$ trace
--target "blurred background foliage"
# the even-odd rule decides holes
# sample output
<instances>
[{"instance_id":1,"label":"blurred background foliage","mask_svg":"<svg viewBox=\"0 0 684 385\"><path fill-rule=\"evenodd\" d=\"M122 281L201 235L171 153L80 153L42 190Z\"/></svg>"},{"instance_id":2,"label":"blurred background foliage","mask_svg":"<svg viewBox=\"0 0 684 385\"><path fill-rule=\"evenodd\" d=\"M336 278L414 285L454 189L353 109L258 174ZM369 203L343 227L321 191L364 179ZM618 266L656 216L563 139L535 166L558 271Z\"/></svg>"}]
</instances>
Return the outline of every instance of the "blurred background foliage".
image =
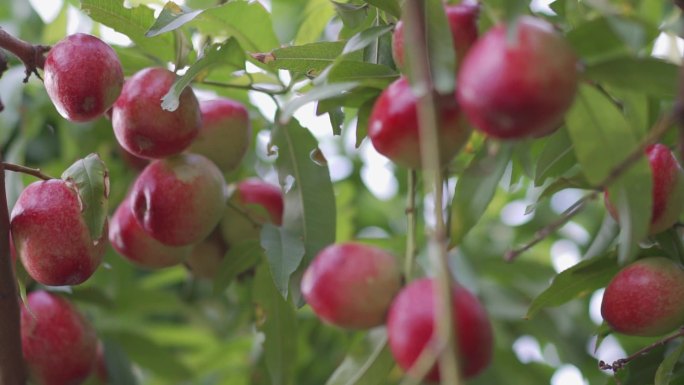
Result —
<instances>
[{"instance_id":1,"label":"blurred background foliage","mask_svg":"<svg viewBox=\"0 0 684 385\"><path fill-rule=\"evenodd\" d=\"M262 53L310 43L345 40L368 28L396 22L398 3L393 0L359 1L299 0L243 1L187 0L171 20L154 24L166 2L151 0L55 0L4 0L0 6L0 27L32 43L51 44L76 31L100 35L117 49L127 76L149 65L193 65L204 48L235 38L240 48L197 78L193 86L203 100L219 94L248 104L255 132L251 148L240 169L226 176L230 183L255 175L277 184L277 172L267 146L276 111L292 113L315 138L327 160L336 199L336 212L318 214L336 216L336 242L355 240L380 245L400 258L405 254L407 173L377 154L363 137L369 104L397 74L388 47L389 32L377 37L371 44L377 55L328 60L328 73L313 67L313 59L327 54L321 47L309 52L310 58L264 64L252 59L249 53ZM306 306L279 319L287 334L264 346L263 299L277 297L264 264L247 274L228 274L214 282L193 278L183 266L152 272L134 267L109 248L102 267L82 286L51 289L65 292L92 321L105 344L111 384L314 384L398 384L403 376L381 344L383 328L370 333L345 331L320 323ZM502 261L505 251L530 241L536 231L557 219L562 212L583 195L588 185L573 150L578 144L565 127L548 138L514 143L501 180L493 185L493 199L470 195L471 205L487 207L479 221L450 254L455 276L481 298L493 320L496 341L493 364L469 384L603 384L615 381L596 367L599 359L611 362L650 343L649 339L607 335L597 312L601 288L611 274L580 282L567 297L552 293L554 307L542 306L529 318L529 307L559 273L592 254L614 257L616 224L607 216L601 199L591 200L583 212L512 263ZM598 83L630 106L623 113L644 133L674 101L681 46L682 20L679 10L666 2L651 0L558 0L553 2L493 0L485 2L479 26L483 32L498 20L520 13L533 13L554 22L581 56L587 84ZM6 161L40 168L55 177L76 160L96 151L109 167L111 183L110 212L121 202L138 171L124 160L107 119L77 125L60 118L35 75L24 86L22 64L13 59L10 70L0 79L0 96L6 107L0 115L0 145ZM623 384L650 384L666 352L665 346L630 364L621 374ZM452 197L460 176L479 151L496 152L497 144L476 135L449 168L447 192ZM10 173L7 177L10 207L31 177ZM418 233L420 275L430 274L422 232ZM352 80L361 83L344 96L326 87ZM325 96L309 99L322 102L293 104L293 100L318 87ZM419 184L418 212L432 205ZM684 372L678 364L670 383L684 383ZM284 91L272 98L249 87ZM642 243L641 253L661 252L656 245ZM669 133L662 141L674 147L676 137ZM419 216L419 229L433 218L429 215ZM596 154L594 162L606 162L610 154ZM207 8L191 20L177 18ZM596 333L602 334L602 343L596 348ZM226 65L242 55L248 60ZM475 176L471 183L480 183L485 176ZM39 286L26 281L28 291ZM201 84L214 81L228 86Z\"/></svg>"}]
</instances>

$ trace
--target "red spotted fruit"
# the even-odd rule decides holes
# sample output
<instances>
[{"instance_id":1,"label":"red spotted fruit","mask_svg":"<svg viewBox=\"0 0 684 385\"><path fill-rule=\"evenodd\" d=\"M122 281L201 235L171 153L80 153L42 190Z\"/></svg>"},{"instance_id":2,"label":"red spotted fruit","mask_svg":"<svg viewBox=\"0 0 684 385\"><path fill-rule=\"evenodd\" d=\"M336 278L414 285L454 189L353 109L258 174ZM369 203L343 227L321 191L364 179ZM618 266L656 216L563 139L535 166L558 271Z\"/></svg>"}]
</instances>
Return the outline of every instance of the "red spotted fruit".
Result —
<instances>
[{"instance_id":1,"label":"red spotted fruit","mask_svg":"<svg viewBox=\"0 0 684 385\"><path fill-rule=\"evenodd\" d=\"M109 239L111 244L118 253L131 262L141 267L153 269L167 267L179 264L190 254L191 246L170 246L162 243L148 235L136 220L130 203L130 199L126 198L119 206L115 212L110 222L109 233Z\"/></svg>"},{"instance_id":2,"label":"red spotted fruit","mask_svg":"<svg viewBox=\"0 0 684 385\"><path fill-rule=\"evenodd\" d=\"M389 306L401 285L401 275L394 257L383 250L372 246L351 242L328 246L319 253L306 270L301 283L302 294L315 313L326 322L343 328L360 329L370 328L384 323Z\"/></svg>"},{"instance_id":3,"label":"red spotted fruit","mask_svg":"<svg viewBox=\"0 0 684 385\"><path fill-rule=\"evenodd\" d=\"M417 99L405 77L400 77L381 93L373 107L369 121L368 134L375 149L381 154L400 165L415 169L421 167L421 157L417 109ZM469 128L461 119L460 109L453 95L448 96L437 96L439 155L441 163L446 163L451 160L467 140L471 132Z\"/></svg>"},{"instance_id":4,"label":"red spotted fruit","mask_svg":"<svg viewBox=\"0 0 684 385\"><path fill-rule=\"evenodd\" d=\"M435 349L435 300L434 289L435 283L434 279L424 278L415 281L404 288L393 301L388 315L387 326L390 349L398 365L405 370L410 370L424 349ZM467 379L475 376L487 367L491 361L493 344L492 328L486 311L477 298L465 288L455 284L452 291L453 315L457 320L454 331L458 340L459 364L462 376ZM436 382L440 380L439 367L437 363L426 376L427 380Z\"/></svg>"},{"instance_id":5,"label":"red spotted fruit","mask_svg":"<svg viewBox=\"0 0 684 385\"><path fill-rule=\"evenodd\" d=\"M79 122L92 120L100 117L110 108L120 94L124 83L123 71L119 60L114 50L108 45L96 37L86 34L78 33L66 37L51 48L47 55L44 67L44 85L49 96L60 115L69 120Z\"/></svg>"},{"instance_id":6,"label":"red spotted fruit","mask_svg":"<svg viewBox=\"0 0 684 385\"><path fill-rule=\"evenodd\" d=\"M95 331L88 321L77 310L74 306L65 299L55 294L44 291L34 291L28 295L26 305L21 308L21 334L23 355L31 377L38 385L78 385L84 382L94 369L96 360L97 338Z\"/></svg>"},{"instance_id":7,"label":"red spotted fruit","mask_svg":"<svg viewBox=\"0 0 684 385\"><path fill-rule=\"evenodd\" d=\"M518 19L510 37L508 25L501 24L491 29L474 44L464 59L458 73L457 90L458 101L470 122L477 128L488 135L496 138L511 139L543 136L556 130L560 125L565 114L572 104L578 87L578 61L569 44L554 29L552 25L542 19L525 16Z\"/></svg>"},{"instance_id":8,"label":"red spotted fruit","mask_svg":"<svg viewBox=\"0 0 684 385\"><path fill-rule=\"evenodd\" d=\"M205 157L197 154L182 154L169 158L155 160L146 167L137 178L130 193L131 204L137 221L145 232L160 242L172 246L187 246L201 241L208 236L221 219L225 208L224 179L218 167Z\"/></svg>"},{"instance_id":9,"label":"red spotted fruit","mask_svg":"<svg viewBox=\"0 0 684 385\"><path fill-rule=\"evenodd\" d=\"M622 269L609 283L604 293L601 308L601 314L608 325L617 332L628 335L641 336L660 336L684 325L684 272L680 265L669 259L662 257L650 257L638 260Z\"/></svg>"},{"instance_id":10,"label":"red spotted fruit","mask_svg":"<svg viewBox=\"0 0 684 385\"><path fill-rule=\"evenodd\" d=\"M28 274L38 282L47 285L75 285L83 282L91 276L99 265L107 245L106 226L100 239L93 240L81 212L82 206L78 193L72 183L59 179L52 179L32 183L22 192L11 213L11 229L14 246Z\"/></svg>"},{"instance_id":11,"label":"red spotted fruit","mask_svg":"<svg viewBox=\"0 0 684 385\"><path fill-rule=\"evenodd\" d=\"M142 69L125 82L120 96L116 101L112 113L112 124L117 141L128 151L136 156L150 158L161 158L178 154L187 149L198 134L201 124L201 115L198 102L191 88L187 86L180 95L178 108L174 111L167 111L162 109L161 104L162 97L167 93L176 78L175 74L166 69L158 67Z\"/></svg>"}]
</instances>

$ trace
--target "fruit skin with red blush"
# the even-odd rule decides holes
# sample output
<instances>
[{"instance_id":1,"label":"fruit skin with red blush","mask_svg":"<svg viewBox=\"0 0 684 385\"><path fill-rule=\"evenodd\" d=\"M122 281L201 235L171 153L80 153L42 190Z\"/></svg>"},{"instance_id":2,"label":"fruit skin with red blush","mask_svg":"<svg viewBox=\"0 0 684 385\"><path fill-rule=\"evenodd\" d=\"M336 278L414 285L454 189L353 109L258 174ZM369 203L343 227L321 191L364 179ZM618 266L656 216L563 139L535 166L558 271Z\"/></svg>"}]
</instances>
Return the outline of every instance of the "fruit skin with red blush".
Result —
<instances>
[{"instance_id":1,"label":"fruit skin with red blush","mask_svg":"<svg viewBox=\"0 0 684 385\"><path fill-rule=\"evenodd\" d=\"M249 178L238 183L226 209L220 225L223 238L228 245L235 245L246 240L259 239L261 226L265 223L269 222L277 226L282 224L284 208L283 194L279 187L255 178Z\"/></svg>"},{"instance_id":2,"label":"fruit skin with red blush","mask_svg":"<svg viewBox=\"0 0 684 385\"><path fill-rule=\"evenodd\" d=\"M77 122L83 122L96 119L103 115L114 103L121 92L124 81L122 66L114 50L108 45L96 37L81 32L68 36L52 47L46 57L44 68L44 85L49 96L59 113L66 119Z\"/></svg>"},{"instance_id":3,"label":"fruit skin with red blush","mask_svg":"<svg viewBox=\"0 0 684 385\"><path fill-rule=\"evenodd\" d=\"M417 109L417 98L413 92L407 78L402 76L391 84L381 94L376 101L371 112L368 129L368 135L375 149L381 154L398 164L415 170L421 167L421 157ZM441 95L436 97L436 102L439 120L438 125L438 135L440 162L444 164L451 160L466 142L472 132L462 119L460 109L453 95Z\"/></svg>"},{"instance_id":4,"label":"fruit skin with red blush","mask_svg":"<svg viewBox=\"0 0 684 385\"><path fill-rule=\"evenodd\" d=\"M205 156L215 163L224 173L231 172L237 168L247 152L251 139L252 131L248 111L244 105L233 100L223 98L199 102L202 115L202 126L197 136L187 151L197 153Z\"/></svg>"},{"instance_id":5,"label":"fruit skin with red blush","mask_svg":"<svg viewBox=\"0 0 684 385\"><path fill-rule=\"evenodd\" d=\"M192 247L188 246L181 247L165 245L147 234L136 220L130 202L130 198L127 197L118 207L110 221L109 234L109 240L115 250L127 260L140 267L151 269L158 269L173 266L181 263L190 253Z\"/></svg>"},{"instance_id":6,"label":"fruit skin with red blush","mask_svg":"<svg viewBox=\"0 0 684 385\"><path fill-rule=\"evenodd\" d=\"M450 27L454 49L456 57L459 62L464 58L470 48L478 38L478 33L477 20L479 15L480 5L475 1L464 1L459 4L445 6L445 13ZM404 28L403 21L400 20L396 25L393 32L392 49L392 54L397 67L403 67L404 63Z\"/></svg>"},{"instance_id":7,"label":"fruit skin with red blush","mask_svg":"<svg viewBox=\"0 0 684 385\"><path fill-rule=\"evenodd\" d=\"M81 212L81 204L78 193L71 183L60 179L52 179L32 183L22 192L11 213L11 233L16 251L29 275L39 283L52 286L75 285L83 282L91 276L100 264L107 245L107 222L101 238L93 241Z\"/></svg>"},{"instance_id":8,"label":"fruit skin with red blush","mask_svg":"<svg viewBox=\"0 0 684 385\"><path fill-rule=\"evenodd\" d=\"M569 44L554 29L552 25L541 19L525 16L518 18L514 36L508 36L509 27L500 23L478 39L462 62L458 75L457 86L458 101L469 121L478 129L489 136L501 139L518 139L548 135L560 127L565 114L573 103L578 87L578 60Z\"/></svg>"},{"instance_id":9,"label":"fruit skin with red blush","mask_svg":"<svg viewBox=\"0 0 684 385\"><path fill-rule=\"evenodd\" d=\"M326 322L343 328L356 329L365 329L380 325L385 321L386 315L392 300L401 287L401 275L394 256L379 248L358 243L349 242L331 245L320 251L304 273L301 283L302 294L317 316Z\"/></svg>"},{"instance_id":10,"label":"fruit skin with red blush","mask_svg":"<svg viewBox=\"0 0 684 385\"><path fill-rule=\"evenodd\" d=\"M31 377L39 385L77 385L83 383L92 372L95 366L98 339L95 331L89 322L78 311L72 304L62 297L46 291L35 291L28 294L26 305L21 306L21 335L23 355Z\"/></svg>"},{"instance_id":11,"label":"fruit skin with red blush","mask_svg":"<svg viewBox=\"0 0 684 385\"><path fill-rule=\"evenodd\" d=\"M684 171L672 152L667 146L660 144L653 144L646 149L646 153L652 174L652 210L649 234L657 234L673 226L677 221L684 208ZM608 190L605 190L604 195L605 204L608 211L614 219L618 220L618 213L609 198Z\"/></svg>"},{"instance_id":12,"label":"fruit skin with red blush","mask_svg":"<svg viewBox=\"0 0 684 385\"><path fill-rule=\"evenodd\" d=\"M199 242L208 236L220 220L225 208L224 178L218 167L205 157L197 154L182 154L177 156L153 161L139 174L130 192L130 198L136 220L148 235L164 244L172 246L186 246Z\"/></svg>"},{"instance_id":13,"label":"fruit skin with red blush","mask_svg":"<svg viewBox=\"0 0 684 385\"><path fill-rule=\"evenodd\" d=\"M601 314L608 325L615 331L626 335L639 336L660 336L676 329L684 324L684 271L678 263L663 257L650 257L638 260L622 269L609 283L604 293L601 308Z\"/></svg>"},{"instance_id":14,"label":"fruit skin with red blush","mask_svg":"<svg viewBox=\"0 0 684 385\"><path fill-rule=\"evenodd\" d=\"M201 126L201 115L198 102L191 88L187 86L180 94L178 108L174 111L166 111L162 109L161 104L162 97L168 92L176 77L175 73L160 67L151 67L139 71L126 81L120 96L114 105L112 113L112 124L116 138L122 147L132 154L143 158L162 158L172 156L180 153L187 149L198 134Z\"/></svg>"},{"instance_id":15,"label":"fruit skin with red blush","mask_svg":"<svg viewBox=\"0 0 684 385\"><path fill-rule=\"evenodd\" d=\"M394 300L389 311L387 327L390 349L398 365L406 371L412 367L424 349L433 347L435 316L435 300L434 287L436 283L434 279L424 278L415 281L404 287ZM484 370L489 364L492 358L493 336L490 320L484 308L478 299L466 289L455 283L452 289L453 315L457 320L454 330L458 343L461 373L464 379L472 378ZM434 382L440 381L439 368L436 363L425 378L429 381Z\"/></svg>"}]
</instances>

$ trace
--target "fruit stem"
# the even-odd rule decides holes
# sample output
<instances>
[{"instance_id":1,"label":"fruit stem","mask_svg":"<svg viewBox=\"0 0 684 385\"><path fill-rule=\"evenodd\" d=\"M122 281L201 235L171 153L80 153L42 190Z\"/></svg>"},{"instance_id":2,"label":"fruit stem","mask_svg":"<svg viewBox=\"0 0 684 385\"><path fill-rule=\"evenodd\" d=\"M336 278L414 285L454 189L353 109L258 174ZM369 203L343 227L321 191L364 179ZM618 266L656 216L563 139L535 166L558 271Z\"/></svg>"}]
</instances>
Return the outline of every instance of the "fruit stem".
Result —
<instances>
[{"instance_id":1,"label":"fruit stem","mask_svg":"<svg viewBox=\"0 0 684 385\"><path fill-rule=\"evenodd\" d=\"M442 176L438 151L439 146L438 135L438 122L435 99L436 94L429 63L430 57L427 45L425 0L408 0L404 3L403 14L406 31L405 35L408 51L407 60L409 76L412 88L418 99L417 106L422 167L424 184L433 193L434 211L434 227L429 231L428 252L433 270L436 274L435 300L436 330L432 344L441 348L437 350L441 384L457 385L461 383L458 365L458 354L454 330L455 317L452 304L452 279L448 263L447 242L443 209L443 193Z\"/></svg>"},{"instance_id":2,"label":"fruit stem","mask_svg":"<svg viewBox=\"0 0 684 385\"><path fill-rule=\"evenodd\" d=\"M0 384L7 385L26 385L26 373L23 358L21 340L19 306L19 297L17 291L17 283L13 270L9 244L10 230L10 224L5 185L5 171L4 163L0 163L0 341L3 341L0 345Z\"/></svg>"},{"instance_id":3,"label":"fruit stem","mask_svg":"<svg viewBox=\"0 0 684 385\"><path fill-rule=\"evenodd\" d=\"M406 282L410 282L413 278L413 269L416 253L416 241L417 235L416 230L417 226L416 207L416 189L417 185L416 180L417 174L415 170L409 170L407 178L408 187L406 212L407 226L406 252L405 257L404 274Z\"/></svg>"},{"instance_id":4,"label":"fruit stem","mask_svg":"<svg viewBox=\"0 0 684 385\"><path fill-rule=\"evenodd\" d=\"M41 172L41 170L37 168L32 168L20 165L5 162L1 162L4 169L9 171L18 172L34 176L40 179L46 180L57 179L45 174Z\"/></svg>"},{"instance_id":5,"label":"fruit stem","mask_svg":"<svg viewBox=\"0 0 684 385\"><path fill-rule=\"evenodd\" d=\"M39 73L37 71L38 68L43 69L45 62L45 58L44 54L49 51L50 47L41 45L33 45L11 35L0 27L0 47L10 52L20 59L24 63L26 76L23 81L26 83L32 73L42 80Z\"/></svg>"},{"instance_id":6,"label":"fruit stem","mask_svg":"<svg viewBox=\"0 0 684 385\"><path fill-rule=\"evenodd\" d=\"M680 337L684 336L684 328L680 328L678 331L639 350L625 358L618 359L611 364L607 364L607 363L603 361L599 361L599 368L602 370L610 370L614 373L623 368L625 365L639 357L648 353L652 350L658 347L666 344L671 341Z\"/></svg>"}]
</instances>

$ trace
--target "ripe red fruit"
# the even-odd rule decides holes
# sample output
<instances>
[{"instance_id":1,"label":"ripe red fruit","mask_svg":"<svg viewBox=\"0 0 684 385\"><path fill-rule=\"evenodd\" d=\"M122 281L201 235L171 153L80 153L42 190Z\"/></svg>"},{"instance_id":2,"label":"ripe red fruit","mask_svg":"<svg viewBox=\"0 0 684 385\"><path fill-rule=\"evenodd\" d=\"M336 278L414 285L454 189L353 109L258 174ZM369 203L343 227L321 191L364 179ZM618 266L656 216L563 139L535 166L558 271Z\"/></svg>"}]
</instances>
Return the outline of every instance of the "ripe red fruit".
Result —
<instances>
[{"instance_id":1,"label":"ripe red fruit","mask_svg":"<svg viewBox=\"0 0 684 385\"><path fill-rule=\"evenodd\" d=\"M224 173L232 171L237 168L246 153L250 143L252 131L247 109L243 104L229 99L219 99L200 102L200 108L202 115L202 126L197 137L193 142L188 151L206 156L218 166Z\"/></svg>"},{"instance_id":2,"label":"ripe red fruit","mask_svg":"<svg viewBox=\"0 0 684 385\"><path fill-rule=\"evenodd\" d=\"M433 334L435 322L435 310L434 279L424 278L412 282L401 291L392 303L388 317L387 326L390 349L399 366L406 370L411 368L425 348L434 349ZM474 377L487 367L491 360L493 343L491 324L485 310L477 298L466 289L456 284L452 289L453 315L457 319L455 332L457 336L461 371L464 378ZM430 381L440 381L439 368L436 364L425 378Z\"/></svg>"},{"instance_id":3,"label":"ripe red fruit","mask_svg":"<svg viewBox=\"0 0 684 385\"><path fill-rule=\"evenodd\" d=\"M27 306L21 306L21 334L23 355L31 377L39 385L77 385L82 383L91 373L94 368L96 358L97 338L95 331L87 320L65 299L57 295L44 291L34 291L27 296Z\"/></svg>"},{"instance_id":4,"label":"ripe red fruit","mask_svg":"<svg viewBox=\"0 0 684 385\"><path fill-rule=\"evenodd\" d=\"M660 144L655 144L648 147L646 151L652 175L652 212L649 233L654 234L661 232L673 226L677 221L684 207L684 171L672 152L667 146ZM608 191L606 190L604 194L606 207L611 216L617 220L618 214L616 209L609 199Z\"/></svg>"},{"instance_id":5,"label":"ripe red fruit","mask_svg":"<svg viewBox=\"0 0 684 385\"><path fill-rule=\"evenodd\" d=\"M107 244L106 225L101 238L93 242L88 228L81 214L81 201L76 190L70 183L60 179L54 179L32 183L22 192L11 213L11 231L16 250L28 274L38 282L47 285L75 285L83 282L92 275L101 262Z\"/></svg>"},{"instance_id":6,"label":"ripe red fruit","mask_svg":"<svg viewBox=\"0 0 684 385\"><path fill-rule=\"evenodd\" d=\"M670 332L684 324L684 272L680 266L672 260L662 257L652 257L639 260L622 269L612 280L606 288L603 298L601 309L601 314L610 327L617 332L628 335L641 336L657 336Z\"/></svg>"},{"instance_id":7,"label":"ripe red fruit","mask_svg":"<svg viewBox=\"0 0 684 385\"><path fill-rule=\"evenodd\" d=\"M445 11L452 35L453 45L456 55L457 60L460 62L477 39L478 35L477 21L480 6L477 2L465 1L459 4L446 6ZM403 21L400 20L396 25L393 33L392 48L392 52L394 60L398 67L403 67L404 61L404 42Z\"/></svg>"},{"instance_id":8,"label":"ripe red fruit","mask_svg":"<svg viewBox=\"0 0 684 385\"><path fill-rule=\"evenodd\" d=\"M387 87L381 94L374 104L369 121L368 135L373 145L377 151L396 163L409 168L421 168L421 157L417 111L417 99L405 77L401 77ZM439 116L438 130L440 159L441 163L447 163L460 149L467 140L470 134L470 129L461 119L460 109L453 95L449 96L438 96L437 101Z\"/></svg>"},{"instance_id":9,"label":"ripe red fruit","mask_svg":"<svg viewBox=\"0 0 684 385\"><path fill-rule=\"evenodd\" d=\"M112 116L112 123L117 140L127 151L137 156L151 158L162 158L178 154L187 149L198 134L201 124L201 116L198 102L191 88L187 87L181 92L178 108L174 111L166 111L161 108L161 99L169 90L176 78L175 74L168 70L158 67L142 69L125 82L120 96L114 105Z\"/></svg>"},{"instance_id":10,"label":"ripe red fruit","mask_svg":"<svg viewBox=\"0 0 684 385\"><path fill-rule=\"evenodd\" d=\"M146 233L164 244L174 246L184 246L196 243L207 237L220 220L224 212L225 201L224 190L225 181L219 169L205 157L197 154L182 154L171 158L156 160L149 164L136 179L130 194L131 204L137 221Z\"/></svg>"},{"instance_id":11,"label":"ripe red fruit","mask_svg":"<svg viewBox=\"0 0 684 385\"><path fill-rule=\"evenodd\" d=\"M121 64L114 50L98 38L87 34L78 33L68 36L53 46L47 55L44 67L44 84L48 94L60 115L69 120L79 122L92 120L100 117L114 103L121 92L124 80Z\"/></svg>"},{"instance_id":12,"label":"ripe red fruit","mask_svg":"<svg viewBox=\"0 0 684 385\"><path fill-rule=\"evenodd\" d=\"M558 128L566 112L572 104L578 86L577 59L570 46L554 29L552 25L540 19L526 16L518 19L514 36L508 36L509 28L505 25L499 25L491 29L475 43L462 63L458 76L457 94L460 105L470 122L483 132L493 137L507 139L518 139L528 137L536 137L549 134Z\"/></svg>"},{"instance_id":13,"label":"ripe red fruit","mask_svg":"<svg viewBox=\"0 0 684 385\"><path fill-rule=\"evenodd\" d=\"M147 234L136 220L130 203L130 199L126 198L119 206L111 219L109 231L109 238L110 242L116 251L131 262L139 266L152 269L161 268L172 266L179 264L190 254L191 248L190 246L181 247L169 246L158 241Z\"/></svg>"},{"instance_id":14,"label":"ripe red fruit","mask_svg":"<svg viewBox=\"0 0 684 385\"><path fill-rule=\"evenodd\" d=\"M259 238L260 225L267 222L280 226L282 222L284 207L283 195L280 188L255 178L251 178L239 182L227 208L221 222L221 232L225 241L230 245L234 245L246 240ZM248 219L245 214L249 215Z\"/></svg>"},{"instance_id":15,"label":"ripe red fruit","mask_svg":"<svg viewBox=\"0 0 684 385\"><path fill-rule=\"evenodd\" d=\"M326 322L343 328L360 329L370 328L384 323L387 311L394 296L401 287L401 275L394 257L383 250L372 246L352 242L328 246L319 253L306 270L301 283L302 294L315 313Z\"/></svg>"}]
</instances>

